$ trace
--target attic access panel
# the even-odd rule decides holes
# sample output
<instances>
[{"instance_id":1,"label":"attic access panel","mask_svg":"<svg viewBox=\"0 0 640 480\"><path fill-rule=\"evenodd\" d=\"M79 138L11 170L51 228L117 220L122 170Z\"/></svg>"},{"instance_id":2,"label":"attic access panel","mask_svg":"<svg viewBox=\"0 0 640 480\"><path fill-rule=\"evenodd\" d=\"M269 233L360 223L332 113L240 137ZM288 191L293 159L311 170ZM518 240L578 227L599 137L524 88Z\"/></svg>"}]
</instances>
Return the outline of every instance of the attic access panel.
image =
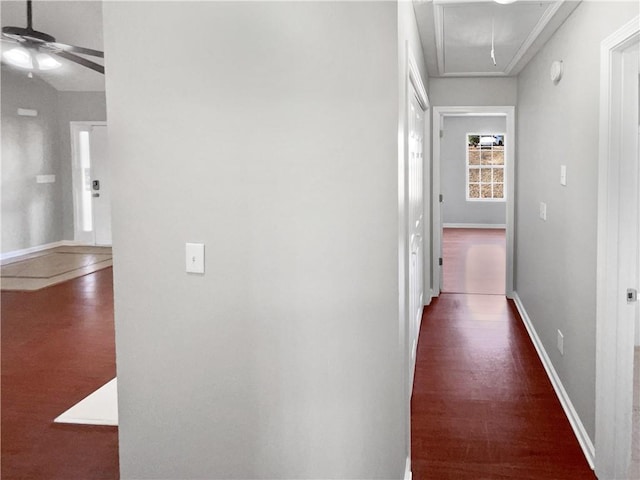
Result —
<instances>
[{"instance_id":1,"label":"attic access panel","mask_svg":"<svg viewBox=\"0 0 640 480\"><path fill-rule=\"evenodd\" d=\"M525 52L528 47L544 27L554 12L556 1L543 0L534 2L524 2L507 5L500 5L494 2L449 4L442 5L441 17L442 33L442 60L445 75L474 72L481 74L508 74ZM492 40L492 22L494 27L494 45L497 66L494 66L490 56Z\"/></svg>"}]
</instances>

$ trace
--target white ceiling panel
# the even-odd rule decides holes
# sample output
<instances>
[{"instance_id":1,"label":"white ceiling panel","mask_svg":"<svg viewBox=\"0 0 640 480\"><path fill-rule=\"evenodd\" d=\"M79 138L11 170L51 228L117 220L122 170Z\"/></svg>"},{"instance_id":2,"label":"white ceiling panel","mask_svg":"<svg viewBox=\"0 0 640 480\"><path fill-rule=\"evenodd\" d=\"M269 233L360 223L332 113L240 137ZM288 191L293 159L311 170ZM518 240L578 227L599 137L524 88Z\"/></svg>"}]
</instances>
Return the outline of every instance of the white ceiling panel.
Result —
<instances>
[{"instance_id":1,"label":"white ceiling panel","mask_svg":"<svg viewBox=\"0 0 640 480\"><path fill-rule=\"evenodd\" d=\"M510 6L510 8L495 3L487 4L476 4L465 6L452 5L444 8L442 21L444 38L443 60L445 73L482 72L505 72L525 42L550 6L550 2L537 2ZM497 64L495 67L490 56L492 42L492 30L493 30L495 54Z\"/></svg>"},{"instance_id":2,"label":"white ceiling panel","mask_svg":"<svg viewBox=\"0 0 640 480\"><path fill-rule=\"evenodd\" d=\"M578 5L580 0L518 0L508 5L499 4L491 0L418 0L413 3L419 31L426 58L429 76L439 77L454 76L515 76ZM495 51L496 66L492 60L491 55L492 43Z\"/></svg>"}]
</instances>

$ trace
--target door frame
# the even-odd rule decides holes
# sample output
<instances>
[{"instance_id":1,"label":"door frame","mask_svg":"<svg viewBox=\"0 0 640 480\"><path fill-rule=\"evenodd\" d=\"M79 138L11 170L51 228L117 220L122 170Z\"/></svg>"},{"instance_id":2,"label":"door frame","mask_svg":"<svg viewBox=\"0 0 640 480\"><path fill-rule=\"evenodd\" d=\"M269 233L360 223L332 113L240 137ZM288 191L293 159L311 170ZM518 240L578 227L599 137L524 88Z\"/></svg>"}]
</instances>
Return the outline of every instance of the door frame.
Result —
<instances>
[{"instance_id":1,"label":"door frame","mask_svg":"<svg viewBox=\"0 0 640 480\"><path fill-rule=\"evenodd\" d=\"M74 241L84 245L88 243L81 238L78 225L80 213L79 207L80 201L78 194L82 180L79 175L79 168L78 164L79 158L79 148L77 142L79 132L84 130L88 127L99 126L107 126L107 121L70 121L70 134L71 156L72 188L73 210ZM93 240L90 244L95 246L95 230L94 228Z\"/></svg>"},{"instance_id":2,"label":"door frame","mask_svg":"<svg viewBox=\"0 0 640 480\"><path fill-rule=\"evenodd\" d=\"M442 227L440 195L441 191L441 146L440 133L443 127L444 118L448 116L495 116L506 117L506 152L505 164L507 184L506 193L506 274L505 293L508 298L514 298L514 243L515 197L515 106L444 106L442 107L433 107L433 124L432 141L433 147L432 170L432 252L433 256L431 261L432 297L440 295L441 275L441 267L439 263L442 253Z\"/></svg>"},{"instance_id":3,"label":"door frame","mask_svg":"<svg viewBox=\"0 0 640 480\"><path fill-rule=\"evenodd\" d=\"M424 260L423 303L430 300L427 290L429 285L430 268L428 264L431 257L427 252L424 241L429 238L426 231L429 225L426 219L429 213L429 204L431 183L428 179L430 164L429 136L431 115L428 113L431 108L425 86L413 52L409 46L409 42L405 40L401 45L400 51L402 58L399 64L399 74L401 79L399 83L398 152L398 286L399 328L403 358L404 394L405 446L406 458L404 479L411 478L411 415L410 408L415 365L412 360L411 335L410 328L412 314L409 310L409 272L410 248L408 234L408 161L409 117L410 113L409 100L413 86L424 109L424 118L425 122L423 150L423 195L424 207L423 236Z\"/></svg>"},{"instance_id":4,"label":"door frame","mask_svg":"<svg viewBox=\"0 0 640 480\"><path fill-rule=\"evenodd\" d=\"M620 237L618 213L622 202L619 196L622 136L622 114L625 103L620 89L624 67L622 60L623 51L640 41L640 17L636 17L601 42L600 54L600 104L598 194L596 326L596 387L595 466L596 474L601 478L622 478L626 476L631 448L631 422L633 390L633 349L635 325L627 320L622 302L625 290L634 284L619 285L619 257L627 253L620 250L618 241ZM640 209L637 198L634 207Z\"/></svg>"}]
</instances>

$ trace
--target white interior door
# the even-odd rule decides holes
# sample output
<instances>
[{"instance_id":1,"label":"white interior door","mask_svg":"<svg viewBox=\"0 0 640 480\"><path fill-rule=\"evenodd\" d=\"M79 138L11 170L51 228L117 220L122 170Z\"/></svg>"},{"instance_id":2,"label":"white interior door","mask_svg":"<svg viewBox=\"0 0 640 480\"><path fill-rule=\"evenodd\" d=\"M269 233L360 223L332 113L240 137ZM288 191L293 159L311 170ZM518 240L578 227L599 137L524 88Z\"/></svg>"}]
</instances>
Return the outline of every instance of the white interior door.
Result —
<instances>
[{"instance_id":1,"label":"white interior door","mask_svg":"<svg viewBox=\"0 0 640 480\"><path fill-rule=\"evenodd\" d=\"M111 245L111 216L110 181L107 144L107 126L102 122L71 122L71 131L73 151L73 189L75 241L82 244L95 245Z\"/></svg>"},{"instance_id":2,"label":"white interior door","mask_svg":"<svg viewBox=\"0 0 640 480\"><path fill-rule=\"evenodd\" d=\"M412 358L414 363L421 318L424 304L424 252L423 243L424 221L423 182L425 112L419 102L414 88L411 88L409 103L408 182L408 232L410 258L409 267L409 303Z\"/></svg>"},{"instance_id":3,"label":"white interior door","mask_svg":"<svg viewBox=\"0 0 640 480\"><path fill-rule=\"evenodd\" d=\"M640 251L640 161L638 157L639 99L639 63L638 59L640 36L637 17L601 43L601 93L600 164L598 196L597 328L596 343L596 414L595 467L598 478L638 478L638 471L632 474L633 365L635 324L638 320L638 303L636 295L640 287Z\"/></svg>"}]
</instances>

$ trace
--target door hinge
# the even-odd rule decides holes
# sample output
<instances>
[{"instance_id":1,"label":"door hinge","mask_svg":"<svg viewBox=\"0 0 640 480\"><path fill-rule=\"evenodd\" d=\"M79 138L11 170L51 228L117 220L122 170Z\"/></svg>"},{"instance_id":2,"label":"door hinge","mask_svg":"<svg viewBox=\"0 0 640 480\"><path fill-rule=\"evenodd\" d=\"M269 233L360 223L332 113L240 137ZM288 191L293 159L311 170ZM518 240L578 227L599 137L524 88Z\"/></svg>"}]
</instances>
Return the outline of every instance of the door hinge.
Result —
<instances>
[{"instance_id":1,"label":"door hinge","mask_svg":"<svg viewBox=\"0 0 640 480\"><path fill-rule=\"evenodd\" d=\"M443 203L443 194L439 194L439 202L442 203Z\"/></svg>"},{"instance_id":2,"label":"door hinge","mask_svg":"<svg viewBox=\"0 0 640 480\"><path fill-rule=\"evenodd\" d=\"M439 259L439 266L442 266L443 264L443 259L441 256Z\"/></svg>"},{"instance_id":3,"label":"door hinge","mask_svg":"<svg viewBox=\"0 0 640 480\"><path fill-rule=\"evenodd\" d=\"M630 289L627 289L626 294L627 303L635 303L637 300L637 290L632 288L628 288Z\"/></svg>"},{"instance_id":4,"label":"door hinge","mask_svg":"<svg viewBox=\"0 0 640 480\"><path fill-rule=\"evenodd\" d=\"M440 138L443 138L444 135L444 131L442 130L440 130Z\"/></svg>"}]
</instances>

